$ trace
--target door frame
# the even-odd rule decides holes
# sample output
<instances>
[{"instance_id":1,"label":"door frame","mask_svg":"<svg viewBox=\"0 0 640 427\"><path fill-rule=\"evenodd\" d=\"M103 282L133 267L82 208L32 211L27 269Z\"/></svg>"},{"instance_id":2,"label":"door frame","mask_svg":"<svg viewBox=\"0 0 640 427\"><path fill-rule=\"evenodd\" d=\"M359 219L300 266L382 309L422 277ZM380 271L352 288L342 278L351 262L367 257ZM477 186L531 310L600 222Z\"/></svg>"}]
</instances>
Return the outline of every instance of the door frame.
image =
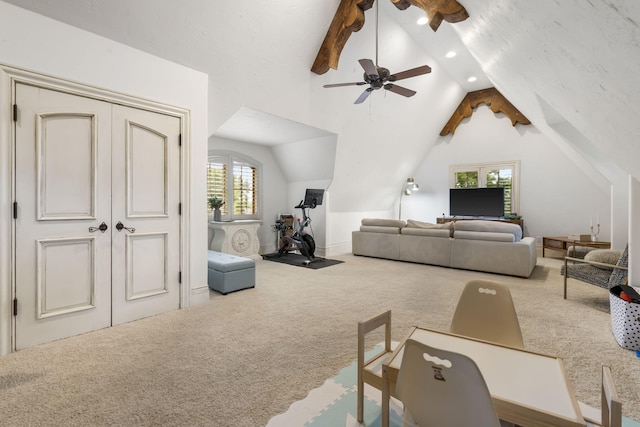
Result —
<instances>
[{"instance_id":1,"label":"door frame","mask_svg":"<svg viewBox=\"0 0 640 427\"><path fill-rule=\"evenodd\" d=\"M15 351L15 318L13 314L13 303L15 295L15 221L13 217L13 203L15 199L15 155L14 150L15 130L13 119L13 106L15 102L15 87L17 83L22 83L140 109L176 117L180 119L181 145L179 164L180 168L180 188L179 201L181 205L179 248L181 278L180 293L180 309L190 306L189 250L190 238L189 209L188 196L190 192L190 152L191 144L190 125L191 115L187 109L106 89L0 64L0 356Z\"/></svg>"}]
</instances>

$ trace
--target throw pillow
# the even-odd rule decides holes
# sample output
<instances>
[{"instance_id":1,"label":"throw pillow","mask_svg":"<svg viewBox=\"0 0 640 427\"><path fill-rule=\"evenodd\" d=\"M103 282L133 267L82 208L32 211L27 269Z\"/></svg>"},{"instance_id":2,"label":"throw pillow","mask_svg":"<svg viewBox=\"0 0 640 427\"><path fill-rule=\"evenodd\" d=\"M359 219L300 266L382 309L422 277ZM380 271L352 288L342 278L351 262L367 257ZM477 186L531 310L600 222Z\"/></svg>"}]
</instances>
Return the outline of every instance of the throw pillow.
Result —
<instances>
[{"instance_id":1,"label":"throw pillow","mask_svg":"<svg viewBox=\"0 0 640 427\"><path fill-rule=\"evenodd\" d=\"M591 261L603 263L605 264L616 265L623 251L618 250L596 249L598 250L593 250L587 253L584 258L585 261ZM613 267L609 267L594 265L597 267L603 269L609 270L613 270Z\"/></svg>"},{"instance_id":2,"label":"throw pillow","mask_svg":"<svg viewBox=\"0 0 640 427\"><path fill-rule=\"evenodd\" d=\"M437 229L451 229L453 225L453 222L451 222L440 224L435 224L413 220L411 220L411 219L407 221L407 227L414 228Z\"/></svg>"}]
</instances>

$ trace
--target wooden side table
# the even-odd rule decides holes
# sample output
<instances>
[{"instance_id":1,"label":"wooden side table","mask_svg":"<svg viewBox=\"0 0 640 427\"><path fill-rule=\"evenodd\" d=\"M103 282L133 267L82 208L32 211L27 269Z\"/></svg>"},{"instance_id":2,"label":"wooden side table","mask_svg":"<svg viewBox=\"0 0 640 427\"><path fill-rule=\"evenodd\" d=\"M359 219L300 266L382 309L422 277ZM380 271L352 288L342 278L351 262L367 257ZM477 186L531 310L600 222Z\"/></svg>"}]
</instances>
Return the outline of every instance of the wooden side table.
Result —
<instances>
[{"instance_id":1,"label":"wooden side table","mask_svg":"<svg viewBox=\"0 0 640 427\"><path fill-rule=\"evenodd\" d=\"M580 241L568 238L569 237L543 237L542 256L545 257L545 249L559 250L563 251L563 256L566 256L568 248L571 246L583 246L596 248L601 249L609 249L611 246L610 242L598 241Z\"/></svg>"}]
</instances>

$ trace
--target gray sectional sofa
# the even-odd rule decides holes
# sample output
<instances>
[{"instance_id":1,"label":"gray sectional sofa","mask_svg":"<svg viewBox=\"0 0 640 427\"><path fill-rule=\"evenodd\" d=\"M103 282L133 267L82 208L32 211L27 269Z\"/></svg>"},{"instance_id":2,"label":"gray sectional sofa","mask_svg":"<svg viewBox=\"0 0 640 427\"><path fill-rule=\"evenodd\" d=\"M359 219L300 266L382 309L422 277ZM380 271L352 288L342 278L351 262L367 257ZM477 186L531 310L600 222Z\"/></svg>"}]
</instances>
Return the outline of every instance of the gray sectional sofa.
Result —
<instances>
[{"instance_id":1,"label":"gray sectional sofa","mask_svg":"<svg viewBox=\"0 0 640 427\"><path fill-rule=\"evenodd\" d=\"M359 230L352 233L352 254L381 258L502 274L524 277L530 276L536 264L537 256L534 237L522 237L522 230L519 225L497 221L477 220L469 220L438 224L433 224L412 220L405 221L367 218L362 220L362 224Z\"/></svg>"}]
</instances>

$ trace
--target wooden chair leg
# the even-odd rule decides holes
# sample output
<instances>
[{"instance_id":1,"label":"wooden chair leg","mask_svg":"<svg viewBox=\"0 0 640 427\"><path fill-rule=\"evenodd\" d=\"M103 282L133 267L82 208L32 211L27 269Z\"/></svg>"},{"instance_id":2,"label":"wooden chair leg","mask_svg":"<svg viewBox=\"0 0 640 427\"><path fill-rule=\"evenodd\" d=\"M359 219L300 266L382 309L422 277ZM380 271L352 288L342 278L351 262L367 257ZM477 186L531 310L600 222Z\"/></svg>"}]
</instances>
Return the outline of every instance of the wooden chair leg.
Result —
<instances>
[{"instance_id":1,"label":"wooden chair leg","mask_svg":"<svg viewBox=\"0 0 640 427\"><path fill-rule=\"evenodd\" d=\"M566 301L567 297L567 277L568 273L567 268L567 261L565 257L564 264L564 298Z\"/></svg>"},{"instance_id":2,"label":"wooden chair leg","mask_svg":"<svg viewBox=\"0 0 640 427\"><path fill-rule=\"evenodd\" d=\"M363 422L364 400L364 385L363 381L359 378L358 380L357 391L357 420L360 424L361 423Z\"/></svg>"}]
</instances>

